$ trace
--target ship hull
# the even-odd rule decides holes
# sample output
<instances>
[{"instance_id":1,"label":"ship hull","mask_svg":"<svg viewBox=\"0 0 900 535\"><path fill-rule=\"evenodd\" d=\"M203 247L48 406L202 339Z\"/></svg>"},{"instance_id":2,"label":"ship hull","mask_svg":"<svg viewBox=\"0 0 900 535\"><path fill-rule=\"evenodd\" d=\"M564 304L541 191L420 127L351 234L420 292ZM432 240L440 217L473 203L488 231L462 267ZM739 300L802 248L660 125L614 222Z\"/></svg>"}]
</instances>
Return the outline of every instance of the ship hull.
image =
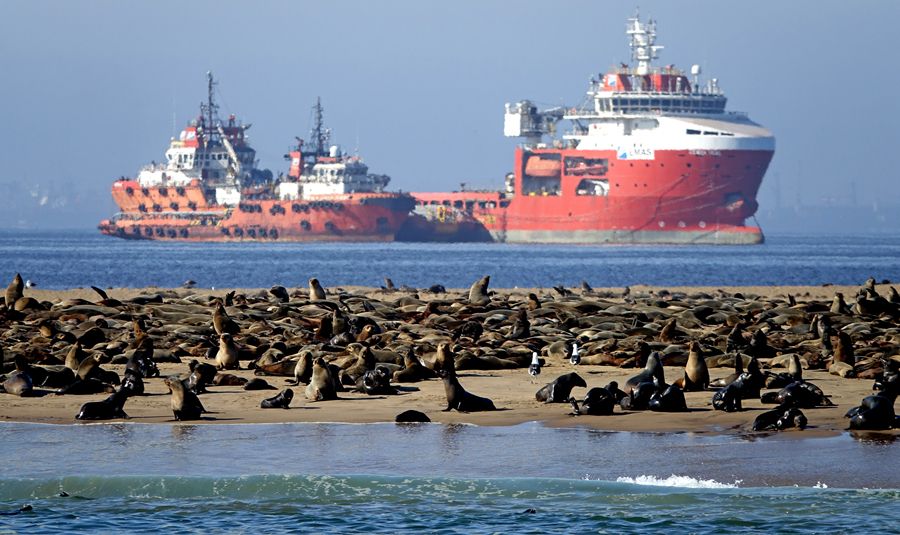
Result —
<instances>
[{"instance_id":1,"label":"ship hull","mask_svg":"<svg viewBox=\"0 0 900 535\"><path fill-rule=\"evenodd\" d=\"M198 212L124 212L100 223L99 229L104 234L125 239L204 242L251 241L263 241L314 242L318 241L373 242L393 241L397 232L409 216L409 211L415 202L407 195L386 193L382 194L335 195L300 201L262 200L245 201L233 208Z\"/></svg>"},{"instance_id":2,"label":"ship hull","mask_svg":"<svg viewBox=\"0 0 900 535\"><path fill-rule=\"evenodd\" d=\"M574 155L608 161L608 191L601 195L588 195L578 188L582 177L559 175L559 190L547 190L509 196L496 192L413 193L417 200L417 227L426 228L423 219L432 226L434 235L453 235L456 241L485 241L483 230L495 241L514 243L651 244L757 244L765 241L759 227L745 225L746 219L753 216L757 208L756 195L773 153L769 150L700 151L692 150L656 151L653 160L621 160L611 151L550 150L526 152L517 152L516 192L523 192L522 175L529 164L525 159L532 154L559 154L561 159ZM452 234L451 229L471 229L466 233Z\"/></svg>"}]
</instances>

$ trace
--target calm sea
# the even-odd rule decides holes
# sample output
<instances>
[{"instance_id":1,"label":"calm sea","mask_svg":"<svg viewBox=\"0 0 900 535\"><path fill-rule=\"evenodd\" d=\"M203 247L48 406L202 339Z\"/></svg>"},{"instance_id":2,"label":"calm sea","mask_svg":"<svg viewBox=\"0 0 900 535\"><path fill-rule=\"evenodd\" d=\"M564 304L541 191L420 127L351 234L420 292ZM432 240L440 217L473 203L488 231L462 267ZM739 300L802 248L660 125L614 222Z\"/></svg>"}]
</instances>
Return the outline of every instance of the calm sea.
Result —
<instances>
[{"instance_id":1,"label":"calm sea","mask_svg":"<svg viewBox=\"0 0 900 535\"><path fill-rule=\"evenodd\" d=\"M0 423L4 439L0 454L0 513L31 504L31 513L0 517L0 529L25 532L266 532L389 533L418 531L430 533L741 532L896 532L900 479L900 443L883 436L804 439L798 432L752 440L730 435L610 433L581 429L550 429L534 423L508 427L372 424L191 425L113 424L59 426Z\"/></svg>"},{"instance_id":2,"label":"calm sea","mask_svg":"<svg viewBox=\"0 0 900 535\"><path fill-rule=\"evenodd\" d=\"M466 287L485 274L491 274L494 287L549 287L555 285L575 286L584 280L597 287L643 284L660 285L787 285L860 284L868 278L900 280L900 236L852 237L768 236L765 244L758 246L598 246L475 244L426 244L178 243L131 241L102 236L96 231L0 231L0 277L11 278L17 271L43 288L54 289L91 286L109 287L178 286L190 278L203 287L268 287L274 284L305 287L309 277L315 276L325 285L381 285L387 275L397 284L422 288L437 284L452 287Z\"/></svg>"},{"instance_id":3,"label":"calm sea","mask_svg":"<svg viewBox=\"0 0 900 535\"><path fill-rule=\"evenodd\" d=\"M509 427L371 424L199 425L110 424L58 426L0 423L0 514L31 504L32 512L0 517L0 532L313 532L317 533L422 532L430 533L739 532L896 532L900 479L900 444L888 436L805 438L801 432L751 439L730 435L607 433L581 429L549 429L533 423ZM766 245L750 247L558 246L483 244L191 244L123 241L88 231L0 232L0 278L19 272L42 288L176 286L191 278L203 287L304 286L311 275L327 285L379 285L387 275L398 285L463 287L487 273L496 287L574 285L585 279L595 286L654 285L859 284L867 278L900 279L900 238L769 236Z\"/></svg>"}]
</instances>

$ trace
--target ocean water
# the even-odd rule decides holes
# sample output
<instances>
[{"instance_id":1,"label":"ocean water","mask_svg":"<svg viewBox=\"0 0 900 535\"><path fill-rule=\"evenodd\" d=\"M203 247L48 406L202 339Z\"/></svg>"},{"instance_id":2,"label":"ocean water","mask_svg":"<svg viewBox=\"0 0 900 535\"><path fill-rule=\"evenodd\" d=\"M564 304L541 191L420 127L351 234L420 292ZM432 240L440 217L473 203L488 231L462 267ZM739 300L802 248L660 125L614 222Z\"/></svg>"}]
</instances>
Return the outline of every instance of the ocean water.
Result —
<instances>
[{"instance_id":1,"label":"ocean water","mask_svg":"<svg viewBox=\"0 0 900 535\"><path fill-rule=\"evenodd\" d=\"M274 284L305 287L309 277L315 276L325 285L381 285L387 275L397 284L423 288L439 283L447 287L466 287L485 274L491 274L494 287L548 287L560 284L574 287L584 280L597 287L619 287L636 284L665 285L787 285L860 284L868 278L900 280L900 236L883 235L874 237L777 235L767 236L767 243L757 246L613 246L385 243L370 244L296 243L179 243L132 241L103 236L93 231L4 231L0 232L0 277L11 277L17 271L43 288L178 286L190 278L203 287L268 287Z\"/></svg>"},{"instance_id":2,"label":"ocean water","mask_svg":"<svg viewBox=\"0 0 900 535\"><path fill-rule=\"evenodd\" d=\"M31 512L0 517L0 530L19 532L120 532L125 531L387 533L421 531L430 533L741 532L896 532L896 505L900 495L900 443L890 436L804 438L798 432L753 439L731 435L613 433L581 429L549 429L533 422L505 428L457 425L333 424L182 425L114 424L60 426L0 423L4 439L0 454L0 514L31 504Z\"/></svg>"},{"instance_id":3,"label":"ocean water","mask_svg":"<svg viewBox=\"0 0 900 535\"><path fill-rule=\"evenodd\" d=\"M58 426L0 422L0 531L49 533L190 532L436 533L733 532L896 532L900 494L900 442L891 434L813 438L802 432L759 437L597 432L589 429L552 429L533 423L509 427L374 424L180 425L126 423ZM583 278L595 286L653 285L858 284L868 278L900 280L900 237L837 237L769 236L766 245L750 247L568 246L481 244L331 244L247 243L214 244L134 242L105 237L90 231L1 231L0 236L0 278L19 272L42 288L177 286L191 278L202 287L304 286L311 275L327 285L379 285L387 275L398 285L463 287L487 273L495 287L577 285ZM27 504L33 510L11 515Z\"/></svg>"}]
</instances>

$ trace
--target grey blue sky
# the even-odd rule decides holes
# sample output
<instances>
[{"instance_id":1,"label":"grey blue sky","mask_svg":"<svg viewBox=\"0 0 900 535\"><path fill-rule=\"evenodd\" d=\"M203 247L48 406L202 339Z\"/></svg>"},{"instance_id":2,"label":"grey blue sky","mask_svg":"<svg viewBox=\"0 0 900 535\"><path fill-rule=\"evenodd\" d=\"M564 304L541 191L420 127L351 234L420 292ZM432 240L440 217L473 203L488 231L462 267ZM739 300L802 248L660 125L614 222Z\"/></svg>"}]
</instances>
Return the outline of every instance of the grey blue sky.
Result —
<instances>
[{"instance_id":1,"label":"grey blue sky","mask_svg":"<svg viewBox=\"0 0 900 535\"><path fill-rule=\"evenodd\" d=\"M662 64L703 65L704 76L716 77L729 98L729 109L743 111L776 134L777 151L760 193L761 206L845 202L897 204L900 197L895 156L900 148L900 72L896 55L900 1L642 1L638 3L596 1L368 1L364 0L231 2L225 1L5 1L0 2L0 137L0 186L31 191L15 208L36 200L61 207L72 227L91 227L115 211L107 189L116 176L134 175L141 165L161 158L173 131L194 117L205 92L205 71L212 70L219 81L218 96L223 109L254 125L249 133L263 165L276 172L287 169L281 158L295 136L307 137L314 100L320 95L336 141L349 150L357 146L373 172L392 175L392 189L446 191L464 181L475 187L499 187L511 166L515 140L502 137L503 103L528 98L545 105L580 103L589 77L630 58L624 33L625 21L639 4L641 15L657 19Z\"/></svg>"}]
</instances>

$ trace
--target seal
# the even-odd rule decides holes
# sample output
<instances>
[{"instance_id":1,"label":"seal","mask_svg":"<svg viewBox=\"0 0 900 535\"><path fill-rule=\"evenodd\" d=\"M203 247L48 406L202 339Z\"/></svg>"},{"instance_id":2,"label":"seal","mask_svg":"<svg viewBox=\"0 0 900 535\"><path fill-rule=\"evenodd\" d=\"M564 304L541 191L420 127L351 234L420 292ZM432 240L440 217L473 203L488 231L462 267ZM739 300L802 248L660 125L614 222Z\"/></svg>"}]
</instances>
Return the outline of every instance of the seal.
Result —
<instances>
[{"instance_id":1,"label":"seal","mask_svg":"<svg viewBox=\"0 0 900 535\"><path fill-rule=\"evenodd\" d=\"M309 294L309 301L323 301L327 299L325 290L320 283L317 278L311 278L308 280Z\"/></svg>"},{"instance_id":2,"label":"seal","mask_svg":"<svg viewBox=\"0 0 900 535\"><path fill-rule=\"evenodd\" d=\"M427 423L431 422L430 417L419 411L410 409L398 414L395 418L395 423Z\"/></svg>"},{"instance_id":3,"label":"seal","mask_svg":"<svg viewBox=\"0 0 900 535\"><path fill-rule=\"evenodd\" d=\"M33 382L32 378L28 373L21 371L15 371L7 377L5 381L2 384L2 390L6 393L22 397L30 396L33 391Z\"/></svg>"},{"instance_id":4,"label":"seal","mask_svg":"<svg viewBox=\"0 0 900 535\"><path fill-rule=\"evenodd\" d=\"M142 376L138 373L130 369L126 369L124 372L121 387L120 385L120 390L126 390L129 392L128 396L139 396L144 395L145 389Z\"/></svg>"},{"instance_id":5,"label":"seal","mask_svg":"<svg viewBox=\"0 0 900 535\"><path fill-rule=\"evenodd\" d=\"M78 413L75 417L78 420L106 420L120 418L129 418L123 409L125 403L131 391L121 386L117 391L102 401L92 402L88 402L82 405Z\"/></svg>"},{"instance_id":6,"label":"seal","mask_svg":"<svg viewBox=\"0 0 900 535\"><path fill-rule=\"evenodd\" d=\"M408 383L417 382L436 377L435 372L421 364L411 346L404 357L404 368L393 373L393 381L397 383Z\"/></svg>"},{"instance_id":7,"label":"seal","mask_svg":"<svg viewBox=\"0 0 900 535\"><path fill-rule=\"evenodd\" d=\"M5 305L8 310L14 310L14 307L17 300L23 297L24 282L20 274L17 272L14 278L7 288L5 294Z\"/></svg>"},{"instance_id":8,"label":"seal","mask_svg":"<svg viewBox=\"0 0 900 535\"><path fill-rule=\"evenodd\" d=\"M877 394L865 397L859 406L850 409L844 417L850 418L849 428L853 430L878 430L887 429L899 426L894 408L894 404L900 390L900 373L894 372L886 373L882 381L876 382L873 388L880 390Z\"/></svg>"},{"instance_id":9,"label":"seal","mask_svg":"<svg viewBox=\"0 0 900 535\"><path fill-rule=\"evenodd\" d=\"M264 409L269 408L279 408L288 409L294 394L293 390L289 388L286 388L274 397L268 398L261 401L260 407Z\"/></svg>"},{"instance_id":10,"label":"seal","mask_svg":"<svg viewBox=\"0 0 900 535\"><path fill-rule=\"evenodd\" d=\"M572 389L577 386L586 388L586 382L576 372L571 372L558 377L537 391L535 395L536 400L546 403L563 403L568 401L570 397Z\"/></svg>"},{"instance_id":11,"label":"seal","mask_svg":"<svg viewBox=\"0 0 900 535\"><path fill-rule=\"evenodd\" d=\"M200 419L202 414L208 412L204 408L197 395L185 388L181 380L176 376L172 376L165 379L165 384L168 386L171 393L171 406L175 420L179 421L194 420Z\"/></svg>"},{"instance_id":12,"label":"seal","mask_svg":"<svg viewBox=\"0 0 900 535\"><path fill-rule=\"evenodd\" d=\"M220 345L215 357L216 365L219 370L228 369L239 369L238 351L231 335L223 332L220 336Z\"/></svg>"},{"instance_id":13,"label":"seal","mask_svg":"<svg viewBox=\"0 0 900 535\"><path fill-rule=\"evenodd\" d=\"M232 335L240 333L240 328L234 320L229 317L221 301L217 301L216 304L213 315L213 325L217 335L221 335L226 333Z\"/></svg>"},{"instance_id":14,"label":"seal","mask_svg":"<svg viewBox=\"0 0 900 535\"><path fill-rule=\"evenodd\" d=\"M570 398L569 400L573 407L573 415L579 415L585 414L590 415L611 415L617 402L614 395L606 388L598 387L594 387L589 390L582 401L580 407L574 398Z\"/></svg>"},{"instance_id":15,"label":"seal","mask_svg":"<svg viewBox=\"0 0 900 535\"><path fill-rule=\"evenodd\" d=\"M744 372L736 379L713 394L712 403L715 410L721 410L727 412L743 411L742 404L744 385L745 381L750 381L750 375Z\"/></svg>"},{"instance_id":16,"label":"seal","mask_svg":"<svg viewBox=\"0 0 900 535\"><path fill-rule=\"evenodd\" d=\"M811 408L819 406L834 406L834 404L823 392L820 388L813 384L805 381L795 381L779 391L775 397L775 402L784 407Z\"/></svg>"},{"instance_id":17,"label":"seal","mask_svg":"<svg viewBox=\"0 0 900 535\"><path fill-rule=\"evenodd\" d=\"M243 385L243 390L249 391L262 390L272 390L276 388L268 383L268 382L260 378L251 379Z\"/></svg>"},{"instance_id":18,"label":"seal","mask_svg":"<svg viewBox=\"0 0 900 535\"><path fill-rule=\"evenodd\" d=\"M477 306L484 306L490 304L490 297L488 293L488 288L490 281L490 275L486 275L471 285L468 298L469 304Z\"/></svg>"},{"instance_id":19,"label":"seal","mask_svg":"<svg viewBox=\"0 0 900 535\"><path fill-rule=\"evenodd\" d=\"M331 368L322 357L317 357L313 363L313 367L310 381L306 388L305 393L307 399L311 401L319 401L337 399L336 388L337 378L333 376Z\"/></svg>"},{"instance_id":20,"label":"seal","mask_svg":"<svg viewBox=\"0 0 900 535\"><path fill-rule=\"evenodd\" d=\"M530 322L529 322L526 309L520 309L516 317L515 322L509 332L508 339L513 340L519 340L531 337L530 330Z\"/></svg>"},{"instance_id":21,"label":"seal","mask_svg":"<svg viewBox=\"0 0 900 535\"><path fill-rule=\"evenodd\" d=\"M383 365L377 365L374 370L367 371L357 380L356 387L356 391L370 395L392 395L397 394L397 390L390 385L391 374L388 368Z\"/></svg>"},{"instance_id":22,"label":"seal","mask_svg":"<svg viewBox=\"0 0 900 535\"><path fill-rule=\"evenodd\" d=\"M355 363L340 372L339 376L340 382L344 385L353 386L366 372L374 369L376 364L376 358L369 347L364 347L357 356Z\"/></svg>"},{"instance_id":23,"label":"seal","mask_svg":"<svg viewBox=\"0 0 900 535\"><path fill-rule=\"evenodd\" d=\"M700 344L696 341L691 341L688 358L685 367L682 387L683 391L702 391L707 389L710 381L708 368Z\"/></svg>"},{"instance_id":24,"label":"seal","mask_svg":"<svg viewBox=\"0 0 900 535\"><path fill-rule=\"evenodd\" d=\"M752 431L759 431L774 430L779 431L787 428L796 427L803 430L807 424L807 418L800 410L794 407L785 407L781 406L773 410L762 413L755 419L752 425Z\"/></svg>"},{"instance_id":25,"label":"seal","mask_svg":"<svg viewBox=\"0 0 900 535\"><path fill-rule=\"evenodd\" d=\"M160 374L158 367L156 363L153 359L153 351L152 347L148 350L145 345L135 350L126 364L126 370L132 370L140 374L142 378L158 377Z\"/></svg>"},{"instance_id":26,"label":"seal","mask_svg":"<svg viewBox=\"0 0 900 535\"><path fill-rule=\"evenodd\" d=\"M659 385L664 385L665 383L663 366L658 352L653 352L647 357L647 361L644 368L641 372L627 380L625 385L624 392L629 393L638 385L642 383L652 383L655 377Z\"/></svg>"},{"instance_id":27,"label":"seal","mask_svg":"<svg viewBox=\"0 0 900 535\"><path fill-rule=\"evenodd\" d=\"M296 386L302 383L307 385L311 379L313 361L311 353L308 351L302 351L299 356L294 369L294 381L287 381L287 383Z\"/></svg>"},{"instance_id":28,"label":"seal","mask_svg":"<svg viewBox=\"0 0 900 535\"><path fill-rule=\"evenodd\" d=\"M248 383L248 379L232 374L218 372L213 379L212 384L218 386L242 386Z\"/></svg>"},{"instance_id":29,"label":"seal","mask_svg":"<svg viewBox=\"0 0 900 535\"><path fill-rule=\"evenodd\" d=\"M650 399L648 406L651 411L662 412L687 412L688 410L682 389L675 385L671 385L661 392L657 391Z\"/></svg>"},{"instance_id":30,"label":"seal","mask_svg":"<svg viewBox=\"0 0 900 535\"><path fill-rule=\"evenodd\" d=\"M184 381L185 387L189 390L198 395L207 392L206 386L214 382L218 372L217 367L207 363L201 363L193 358L189 364L190 375Z\"/></svg>"},{"instance_id":31,"label":"seal","mask_svg":"<svg viewBox=\"0 0 900 535\"><path fill-rule=\"evenodd\" d=\"M466 391L460 384L454 371L445 369L440 369L439 376L443 379L447 401L447 408L443 410L446 412L455 409L460 412L475 412L496 410L494 403L490 399L472 394Z\"/></svg>"}]
</instances>

